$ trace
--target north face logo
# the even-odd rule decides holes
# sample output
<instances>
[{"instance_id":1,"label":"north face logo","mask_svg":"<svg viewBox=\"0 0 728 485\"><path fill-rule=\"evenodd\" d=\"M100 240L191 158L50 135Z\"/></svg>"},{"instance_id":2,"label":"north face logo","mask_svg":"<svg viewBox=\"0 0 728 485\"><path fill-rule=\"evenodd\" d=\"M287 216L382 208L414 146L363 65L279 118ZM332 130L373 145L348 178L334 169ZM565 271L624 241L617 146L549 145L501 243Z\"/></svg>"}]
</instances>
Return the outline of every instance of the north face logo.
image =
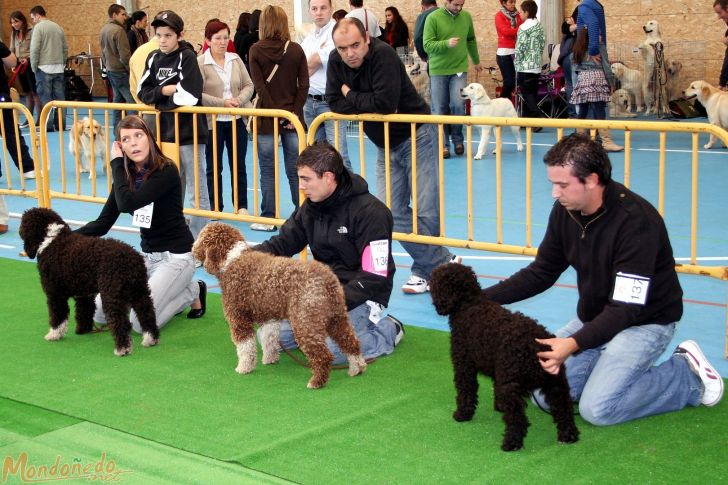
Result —
<instances>
[{"instance_id":1,"label":"north face logo","mask_svg":"<svg viewBox=\"0 0 728 485\"><path fill-rule=\"evenodd\" d=\"M339 234L348 234L348 229L344 226L342 226L338 228L337 231Z\"/></svg>"}]
</instances>

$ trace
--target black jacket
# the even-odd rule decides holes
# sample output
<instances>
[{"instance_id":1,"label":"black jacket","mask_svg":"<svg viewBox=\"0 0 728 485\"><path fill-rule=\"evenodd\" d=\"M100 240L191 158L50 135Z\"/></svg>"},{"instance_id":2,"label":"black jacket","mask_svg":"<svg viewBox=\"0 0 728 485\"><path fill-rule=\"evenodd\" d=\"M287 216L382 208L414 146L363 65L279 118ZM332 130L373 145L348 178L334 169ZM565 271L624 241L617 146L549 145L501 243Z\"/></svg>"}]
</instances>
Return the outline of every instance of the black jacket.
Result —
<instances>
[{"instance_id":1,"label":"black jacket","mask_svg":"<svg viewBox=\"0 0 728 485\"><path fill-rule=\"evenodd\" d=\"M111 161L111 170L113 179L112 190L98 218L75 231L79 233L92 236L102 236L108 233L122 212L131 214L135 211L153 202L154 204L151 228L140 228L141 238L141 249L145 252L160 252L185 253L190 251L194 240L183 214L181 180L176 166L171 163L150 175L148 179L135 191L130 190L123 164L123 158L119 157Z\"/></svg>"},{"instance_id":2,"label":"black jacket","mask_svg":"<svg viewBox=\"0 0 728 485\"><path fill-rule=\"evenodd\" d=\"M567 267L572 265L576 269L579 298L576 313L585 326L573 336L581 349L593 348L608 342L618 333L628 327L643 324L665 324L678 321L683 314L682 292L677 275L671 246L663 219L651 204L619 183L611 182L605 188L603 206L597 214L586 219L577 213L569 212L556 201L552 210L546 232L534 262L504 281L484 290L486 297L502 304L516 302L538 294L552 286ZM650 278L645 305L623 303L612 299L616 276L618 272Z\"/></svg>"},{"instance_id":3,"label":"black jacket","mask_svg":"<svg viewBox=\"0 0 728 485\"><path fill-rule=\"evenodd\" d=\"M307 198L281 228L279 235L255 247L255 249L281 256L293 256L300 252L308 245L314 258L330 267L337 276L344 288L348 311L370 300L387 306L392 289L395 267L391 252L393 223L392 214L386 206L369 192L366 180L345 170L341 182L334 193L323 202L313 203ZM386 240L388 247L387 275L381 275L365 270L362 263L371 257L370 242Z\"/></svg>"},{"instance_id":4,"label":"black jacket","mask_svg":"<svg viewBox=\"0 0 728 485\"><path fill-rule=\"evenodd\" d=\"M163 111L160 116L161 133L159 138L164 142L175 142L175 113L169 111L181 106L201 106L203 83L202 76L198 66L197 58L191 46L183 41L175 51L164 54L160 49L151 52L147 58L144 72L138 86L138 97L146 104L154 105L158 110ZM193 114L179 114L179 145L190 145L194 143ZM204 145L207 139L208 129L205 115L197 115L197 142ZM162 87L173 84L178 84L177 92L171 96L166 96L161 93Z\"/></svg>"},{"instance_id":5,"label":"black jacket","mask_svg":"<svg viewBox=\"0 0 728 485\"><path fill-rule=\"evenodd\" d=\"M369 50L362 65L356 69L348 68L335 48L331 51L327 71L326 97L332 112L346 114L376 113L381 114L430 114L430 108L424 100L417 92L406 72L405 67L392 47L379 39L371 39ZM380 122L364 122L364 131L373 143L380 148L384 148L384 125ZM410 124L392 123L390 127L390 146L395 147L410 138ZM345 98L341 92L341 87L345 83L351 90Z\"/></svg>"}]
</instances>

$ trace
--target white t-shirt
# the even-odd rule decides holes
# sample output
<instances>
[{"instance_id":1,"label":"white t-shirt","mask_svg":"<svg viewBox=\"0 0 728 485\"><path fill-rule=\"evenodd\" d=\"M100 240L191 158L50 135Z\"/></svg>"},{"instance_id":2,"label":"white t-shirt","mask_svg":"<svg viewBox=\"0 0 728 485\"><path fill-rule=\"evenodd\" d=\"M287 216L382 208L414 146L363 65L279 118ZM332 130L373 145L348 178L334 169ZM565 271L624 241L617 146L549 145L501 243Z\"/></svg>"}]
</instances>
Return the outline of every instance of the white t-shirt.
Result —
<instances>
[{"instance_id":1,"label":"white t-shirt","mask_svg":"<svg viewBox=\"0 0 728 485\"><path fill-rule=\"evenodd\" d=\"M355 9L346 14L347 19L351 17L359 19L365 27L371 37L378 38L381 34L381 30L378 24L378 20L375 14L363 7Z\"/></svg>"},{"instance_id":2,"label":"white t-shirt","mask_svg":"<svg viewBox=\"0 0 728 485\"><path fill-rule=\"evenodd\" d=\"M300 44L303 49L307 59L317 53L321 59L322 66L313 73L309 79L309 94L316 95L324 95L326 90L326 76L328 61L330 53L334 48L332 33L333 27L336 23L332 18L329 23L319 30L313 29Z\"/></svg>"}]
</instances>

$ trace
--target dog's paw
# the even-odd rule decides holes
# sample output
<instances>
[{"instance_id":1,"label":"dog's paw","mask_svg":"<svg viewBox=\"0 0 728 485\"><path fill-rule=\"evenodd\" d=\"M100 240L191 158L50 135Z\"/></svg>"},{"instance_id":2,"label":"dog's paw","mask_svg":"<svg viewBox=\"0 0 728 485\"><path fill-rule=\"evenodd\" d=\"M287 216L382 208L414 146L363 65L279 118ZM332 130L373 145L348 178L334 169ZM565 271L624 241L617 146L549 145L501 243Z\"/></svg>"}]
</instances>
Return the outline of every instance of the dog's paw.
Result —
<instances>
[{"instance_id":1,"label":"dog's paw","mask_svg":"<svg viewBox=\"0 0 728 485\"><path fill-rule=\"evenodd\" d=\"M709 149L713 147L713 143L711 142L708 143L704 145L704 149Z\"/></svg>"},{"instance_id":2,"label":"dog's paw","mask_svg":"<svg viewBox=\"0 0 728 485\"><path fill-rule=\"evenodd\" d=\"M466 410L461 410L457 409L453 414L453 417L455 421L461 422L468 421L472 420L474 413L474 411Z\"/></svg>"},{"instance_id":3,"label":"dog's paw","mask_svg":"<svg viewBox=\"0 0 728 485\"><path fill-rule=\"evenodd\" d=\"M264 352L262 358L262 364L264 365L275 364L279 362L280 358L280 352L278 351L267 351L269 352Z\"/></svg>"},{"instance_id":4,"label":"dog's paw","mask_svg":"<svg viewBox=\"0 0 728 485\"><path fill-rule=\"evenodd\" d=\"M483 153L478 152L473 158L475 159L473 160L479 160L483 158ZM495 155L495 150L491 153L494 153Z\"/></svg>"},{"instance_id":5,"label":"dog's paw","mask_svg":"<svg viewBox=\"0 0 728 485\"><path fill-rule=\"evenodd\" d=\"M361 374L365 372L367 367L367 364L362 355L355 356L348 356L349 364L348 375L353 377Z\"/></svg>"},{"instance_id":6,"label":"dog's paw","mask_svg":"<svg viewBox=\"0 0 728 485\"><path fill-rule=\"evenodd\" d=\"M558 442L564 444L569 444L573 443L578 442L579 438L579 432L577 428L573 426L573 429L570 429L563 432L560 431L558 434Z\"/></svg>"},{"instance_id":7,"label":"dog's paw","mask_svg":"<svg viewBox=\"0 0 728 485\"><path fill-rule=\"evenodd\" d=\"M117 348L113 351L116 356L122 357L128 355L132 353L132 347L131 342L127 347Z\"/></svg>"},{"instance_id":8,"label":"dog's paw","mask_svg":"<svg viewBox=\"0 0 728 485\"><path fill-rule=\"evenodd\" d=\"M142 345L145 347L149 347L157 345L159 342L159 338L154 338L151 333L147 332L144 332L143 335Z\"/></svg>"},{"instance_id":9,"label":"dog's paw","mask_svg":"<svg viewBox=\"0 0 728 485\"><path fill-rule=\"evenodd\" d=\"M239 374L247 374L251 373L254 369L255 368L248 365L241 364L237 364L239 365L235 368L235 372Z\"/></svg>"},{"instance_id":10,"label":"dog's paw","mask_svg":"<svg viewBox=\"0 0 728 485\"><path fill-rule=\"evenodd\" d=\"M513 451L517 451L523 448L523 442L512 442L504 440L501 446L501 450L508 452Z\"/></svg>"},{"instance_id":11,"label":"dog's paw","mask_svg":"<svg viewBox=\"0 0 728 485\"><path fill-rule=\"evenodd\" d=\"M517 150L518 152L522 152L524 149L523 145L519 143L517 146Z\"/></svg>"},{"instance_id":12,"label":"dog's paw","mask_svg":"<svg viewBox=\"0 0 728 485\"><path fill-rule=\"evenodd\" d=\"M312 389L318 389L323 388L326 384L327 381L319 377L314 376L308 381L307 386L307 388Z\"/></svg>"},{"instance_id":13,"label":"dog's paw","mask_svg":"<svg viewBox=\"0 0 728 485\"><path fill-rule=\"evenodd\" d=\"M56 328L51 328L44 338L48 341L56 341L61 339L66 335L68 325L67 321L65 321Z\"/></svg>"}]
</instances>

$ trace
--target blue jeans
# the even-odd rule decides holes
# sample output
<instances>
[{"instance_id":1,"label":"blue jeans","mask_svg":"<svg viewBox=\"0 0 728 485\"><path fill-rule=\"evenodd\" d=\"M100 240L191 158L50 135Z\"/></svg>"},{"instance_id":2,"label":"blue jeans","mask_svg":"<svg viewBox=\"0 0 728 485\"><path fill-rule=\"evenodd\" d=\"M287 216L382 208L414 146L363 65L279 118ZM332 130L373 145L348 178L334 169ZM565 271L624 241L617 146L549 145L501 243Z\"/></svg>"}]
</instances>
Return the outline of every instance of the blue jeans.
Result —
<instances>
[{"instance_id":1,"label":"blue jeans","mask_svg":"<svg viewBox=\"0 0 728 485\"><path fill-rule=\"evenodd\" d=\"M347 121L338 121L339 130L339 147L335 146L335 121L328 120L317 128L316 137L316 141L328 140L329 144L337 148L343 159L344 166L352 172L352 168L348 153L347 130ZM310 126L312 121L320 114L330 112L331 110L327 102L323 101L319 101L308 96L303 111L306 124Z\"/></svg>"},{"instance_id":2,"label":"blue jeans","mask_svg":"<svg viewBox=\"0 0 728 485\"><path fill-rule=\"evenodd\" d=\"M437 130L435 125L421 125L416 131L417 175L417 213L418 235L439 236L439 223L438 160L436 153L437 141ZM412 196L412 166L411 139L407 140L390 149L391 210L394 222L394 231L406 233L411 233L413 229L410 202ZM412 274L428 280L433 269L440 265L450 261L452 254L443 246L401 242L402 246L413 259ZM385 156L383 148L378 148L376 171L378 198L386 203Z\"/></svg>"},{"instance_id":3,"label":"blue jeans","mask_svg":"<svg viewBox=\"0 0 728 485\"><path fill-rule=\"evenodd\" d=\"M122 71L118 72L112 71L107 71L107 75L113 91L113 103L127 103L134 104L135 102L131 94L129 84L129 73ZM121 119L121 110L115 110L113 116L114 127L116 127Z\"/></svg>"},{"instance_id":4,"label":"blue jeans","mask_svg":"<svg viewBox=\"0 0 728 485\"><path fill-rule=\"evenodd\" d=\"M53 74L46 73L39 69L35 72L36 77L37 89L43 107L49 102L55 100L65 100L65 78L63 73ZM47 131L57 131L59 125L58 110L55 110L50 127L47 126Z\"/></svg>"},{"instance_id":5,"label":"blue jeans","mask_svg":"<svg viewBox=\"0 0 728 485\"><path fill-rule=\"evenodd\" d=\"M182 181L189 203L189 208L198 208L204 210L210 210L210 204L206 180L205 165L205 145L199 144L197 146L198 167L196 173L194 167L194 145L180 145L179 149L180 157L180 174ZM195 239L196 239L202 229L209 221L207 217L190 216L190 229ZM196 206L195 197L195 186L196 180L199 188L199 207Z\"/></svg>"},{"instance_id":6,"label":"blue jeans","mask_svg":"<svg viewBox=\"0 0 728 485\"><path fill-rule=\"evenodd\" d=\"M464 102L460 96L460 92L466 86L467 78L466 72L462 75L435 75L431 76L431 88L432 114L441 115L451 114L452 115L461 116L465 114ZM449 125L452 144L463 144L462 125ZM445 147L449 144L445 139Z\"/></svg>"},{"instance_id":7,"label":"blue jeans","mask_svg":"<svg viewBox=\"0 0 728 485\"><path fill-rule=\"evenodd\" d=\"M191 253L179 254L171 254L167 252L157 252L153 253L142 253L147 271L148 282L155 311L157 326L161 328L176 315L192 304L199 295L199 284L193 279L195 272L194 260ZM108 323L98 294L95 299L96 307L94 320L102 324ZM129 315L133 330L141 334L141 327L133 309Z\"/></svg>"},{"instance_id":8,"label":"blue jeans","mask_svg":"<svg viewBox=\"0 0 728 485\"><path fill-rule=\"evenodd\" d=\"M566 56L563 60L562 66L565 80L566 97L568 105L567 110L569 118L577 118L577 113L576 106L570 102L574 84L574 74L572 68L571 56Z\"/></svg>"},{"instance_id":9,"label":"blue jeans","mask_svg":"<svg viewBox=\"0 0 728 485\"><path fill-rule=\"evenodd\" d=\"M361 353L365 359L369 359L391 354L394 350L394 342L397 332L397 328L393 321L387 317L383 318L376 324L369 320L370 308L365 302L348 312L354 330L360 342ZM284 349L291 349L297 347L289 321L283 320L281 326L279 341ZM334 356L333 364L340 364L347 361L346 357L332 340L328 336L326 340L327 346Z\"/></svg>"},{"instance_id":10,"label":"blue jeans","mask_svg":"<svg viewBox=\"0 0 728 485\"><path fill-rule=\"evenodd\" d=\"M703 391L702 383L683 356L674 355L657 366L652 366L669 344L674 334L676 323L666 324L649 324L630 327L622 331L607 343L599 347L581 351L570 356L564 363L573 401L579 401L579 411L582 418L595 425L608 425L620 423L643 417L679 410L688 405L699 406ZM584 326L578 319L574 319L555 333L557 337L568 337ZM548 408L542 396L538 391L534 397L542 408Z\"/></svg>"},{"instance_id":11,"label":"blue jeans","mask_svg":"<svg viewBox=\"0 0 728 485\"><path fill-rule=\"evenodd\" d=\"M262 193L261 204L261 217L275 217L276 208L275 203L275 179L274 152L275 146L272 133L267 135L258 135L258 147L260 174L260 188ZM293 204L298 208L298 199L299 193L296 163L298 156L298 134L294 131L280 128L279 132L281 141L286 175L288 179Z\"/></svg>"},{"instance_id":12,"label":"blue jeans","mask_svg":"<svg viewBox=\"0 0 728 485\"><path fill-rule=\"evenodd\" d=\"M222 183L223 161L223 149L227 150L230 173L231 196L234 205L237 197L237 204L234 208L236 212L240 208L248 209L247 196L247 181L246 160L248 135L243 118L236 119L237 140L233 138L232 121L217 121L217 184L217 209L212 202L211 208L221 211L223 210ZM211 199L215 198L214 181L215 169L213 157L213 132L211 128L208 135L206 150L206 172L208 193ZM237 156L237 167L233 167L233 147L234 143ZM235 190L233 173L237 173L237 194Z\"/></svg>"}]
</instances>

